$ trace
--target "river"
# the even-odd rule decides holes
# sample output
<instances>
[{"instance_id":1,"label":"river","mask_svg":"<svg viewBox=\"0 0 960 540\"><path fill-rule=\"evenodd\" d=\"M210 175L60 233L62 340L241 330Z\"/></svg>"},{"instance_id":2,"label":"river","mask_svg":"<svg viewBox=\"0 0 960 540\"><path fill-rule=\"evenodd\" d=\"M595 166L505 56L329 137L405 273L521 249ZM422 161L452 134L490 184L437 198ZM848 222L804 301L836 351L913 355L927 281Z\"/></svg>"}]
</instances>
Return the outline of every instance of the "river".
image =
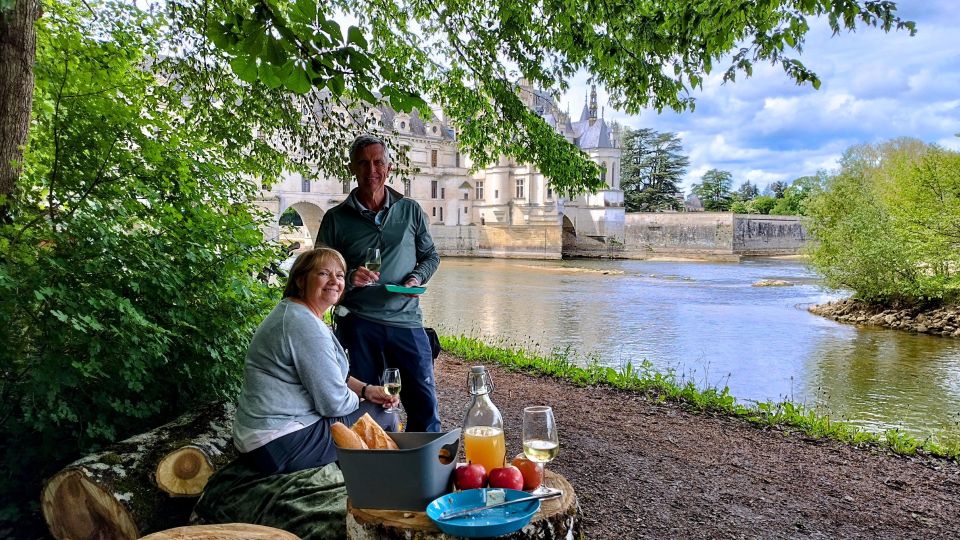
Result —
<instances>
[{"instance_id":1,"label":"river","mask_svg":"<svg viewBox=\"0 0 960 540\"><path fill-rule=\"evenodd\" d=\"M806 312L806 306L845 296L823 288L816 274L799 260L751 259L736 263L600 260L542 261L446 258L422 298L425 323L449 335L462 334L539 352L568 347L586 363L590 357L615 368L647 359L660 371L673 370L681 379L694 381L698 386L728 386L739 402L792 400L875 432L897 427L920 437L936 434L941 441L960 443L960 340L841 324ZM755 282L765 279L786 280L793 286L753 287Z\"/></svg>"}]
</instances>

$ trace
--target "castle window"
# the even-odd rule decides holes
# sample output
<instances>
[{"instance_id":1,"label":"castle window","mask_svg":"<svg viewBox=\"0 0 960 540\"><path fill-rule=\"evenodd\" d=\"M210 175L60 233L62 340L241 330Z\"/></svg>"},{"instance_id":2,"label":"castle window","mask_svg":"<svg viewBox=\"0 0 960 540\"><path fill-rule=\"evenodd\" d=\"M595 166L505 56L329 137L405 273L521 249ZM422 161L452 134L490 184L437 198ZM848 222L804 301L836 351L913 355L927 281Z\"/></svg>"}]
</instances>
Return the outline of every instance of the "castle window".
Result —
<instances>
[{"instance_id":1,"label":"castle window","mask_svg":"<svg viewBox=\"0 0 960 540\"><path fill-rule=\"evenodd\" d=\"M547 199L553 199L553 192L552 187L548 186L547 187Z\"/></svg>"},{"instance_id":2,"label":"castle window","mask_svg":"<svg viewBox=\"0 0 960 540\"><path fill-rule=\"evenodd\" d=\"M441 187L440 190L440 197L441 199L445 199L445 188Z\"/></svg>"},{"instance_id":3,"label":"castle window","mask_svg":"<svg viewBox=\"0 0 960 540\"><path fill-rule=\"evenodd\" d=\"M435 217L437 216L437 209L438 208L434 207L432 209L432 216Z\"/></svg>"},{"instance_id":4,"label":"castle window","mask_svg":"<svg viewBox=\"0 0 960 540\"><path fill-rule=\"evenodd\" d=\"M440 207L440 209L439 218L442 223L443 220L443 207Z\"/></svg>"},{"instance_id":5,"label":"castle window","mask_svg":"<svg viewBox=\"0 0 960 540\"><path fill-rule=\"evenodd\" d=\"M303 177L302 180L301 184L301 188L302 192L307 193L311 192L311 181L307 178Z\"/></svg>"},{"instance_id":6,"label":"castle window","mask_svg":"<svg viewBox=\"0 0 960 540\"><path fill-rule=\"evenodd\" d=\"M524 179L517 179L516 182L516 198L524 198Z\"/></svg>"},{"instance_id":7,"label":"castle window","mask_svg":"<svg viewBox=\"0 0 960 540\"><path fill-rule=\"evenodd\" d=\"M476 194L475 198L478 200L482 200L483 198L483 189L484 183L481 181L477 181L476 184Z\"/></svg>"},{"instance_id":8,"label":"castle window","mask_svg":"<svg viewBox=\"0 0 960 540\"><path fill-rule=\"evenodd\" d=\"M411 180L407 179L408 180L404 180L404 196L410 197L411 193Z\"/></svg>"},{"instance_id":9,"label":"castle window","mask_svg":"<svg viewBox=\"0 0 960 540\"><path fill-rule=\"evenodd\" d=\"M463 198L464 200L468 200L469 198L469 192L467 191L466 190L463 194Z\"/></svg>"},{"instance_id":10,"label":"castle window","mask_svg":"<svg viewBox=\"0 0 960 540\"><path fill-rule=\"evenodd\" d=\"M494 199L497 200L499 199L499 192L500 191L496 190L495 191Z\"/></svg>"},{"instance_id":11,"label":"castle window","mask_svg":"<svg viewBox=\"0 0 960 540\"><path fill-rule=\"evenodd\" d=\"M606 162L602 162L601 164L600 162L601 174L601 180L604 182L608 181L607 180L607 169Z\"/></svg>"},{"instance_id":12,"label":"castle window","mask_svg":"<svg viewBox=\"0 0 960 540\"><path fill-rule=\"evenodd\" d=\"M438 190L438 181L434 180L435 181L431 181L431 198L435 199L437 198Z\"/></svg>"},{"instance_id":13,"label":"castle window","mask_svg":"<svg viewBox=\"0 0 960 540\"><path fill-rule=\"evenodd\" d=\"M435 150L431 150L431 166L436 167L437 167L438 163L438 150L434 149Z\"/></svg>"},{"instance_id":14,"label":"castle window","mask_svg":"<svg viewBox=\"0 0 960 540\"><path fill-rule=\"evenodd\" d=\"M459 168L461 166L460 161L460 155L459 151L457 151L455 157L455 166Z\"/></svg>"}]
</instances>

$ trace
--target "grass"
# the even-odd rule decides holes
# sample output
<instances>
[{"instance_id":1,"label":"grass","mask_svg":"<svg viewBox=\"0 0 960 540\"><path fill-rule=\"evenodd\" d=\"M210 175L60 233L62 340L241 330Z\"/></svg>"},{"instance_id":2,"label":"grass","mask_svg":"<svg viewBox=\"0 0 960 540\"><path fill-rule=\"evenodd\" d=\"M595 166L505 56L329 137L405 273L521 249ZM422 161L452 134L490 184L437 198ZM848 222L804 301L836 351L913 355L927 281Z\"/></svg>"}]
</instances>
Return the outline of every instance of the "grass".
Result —
<instances>
[{"instance_id":1,"label":"grass","mask_svg":"<svg viewBox=\"0 0 960 540\"><path fill-rule=\"evenodd\" d=\"M691 381L682 382L674 372L661 373L647 360L639 364L627 363L619 369L601 365L596 358L590 359L585 367L578 365L570 349L560 350L544 355L526 352L522 349L487 344L477 338L462 336L439 336L444 351L469 361L495 363L510 370L553 377L580 386L603 386L640 393L655 401L672 401L694 411L722 414L740 418L758 426L782 429L815 438L827 438L858 446L874 446L886 449L898 455L911 456L920 453L953 460L960 460L960 444L941 444L932 438L921 440L896 428L881 434L867 432L847 422L831 420L829 416L788 401L778 402L760 402L747 405L737 402L725 386L722 390L712 386L701 390Z\"/></svg>"}]
</instances>

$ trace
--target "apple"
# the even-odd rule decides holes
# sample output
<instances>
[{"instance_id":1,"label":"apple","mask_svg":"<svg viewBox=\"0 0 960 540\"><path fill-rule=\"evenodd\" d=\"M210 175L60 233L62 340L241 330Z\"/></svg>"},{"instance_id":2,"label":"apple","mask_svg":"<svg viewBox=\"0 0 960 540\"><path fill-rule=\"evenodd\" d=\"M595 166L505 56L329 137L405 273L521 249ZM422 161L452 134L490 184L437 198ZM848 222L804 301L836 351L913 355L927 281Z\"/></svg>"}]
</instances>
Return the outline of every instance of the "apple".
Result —
<instances>
[{"instance_id":1,"label":"apple","mask_svg":"<svg viewBox=\"0 0 960 540\"><path fill-rule=\"evenodd\" d=\"M511 465L500 468L496 468L491 471L489 475L489 481L490 487L497 488L520 490L523 488L524 482L523 476L519 468Z\"/></svg>"},{"instance_id":2,"label":"apple","mask_svg":"<svg viewBox=\"0 0 960 540\"><path fill-rule=\"evenodd\" d=\"M521 470L523 478L523 490L533 490L539 487L543 481L544 475L544 468L543 464L534 462L528 459L521 453L514 457L511 464Z\"/></svg>"},{"instance_id":3,"label":"apple","mask_svg":"<svg viewBox=\"0 0 960 540\"><path fill-rule=\"evenodd\" d=\"M457 489L462 490L482 488L487 484L487 476L485 468L481 465L472 463L471 464L461 465L456 468L454 474L454 483Z\"/></svg>"}]
</instances>

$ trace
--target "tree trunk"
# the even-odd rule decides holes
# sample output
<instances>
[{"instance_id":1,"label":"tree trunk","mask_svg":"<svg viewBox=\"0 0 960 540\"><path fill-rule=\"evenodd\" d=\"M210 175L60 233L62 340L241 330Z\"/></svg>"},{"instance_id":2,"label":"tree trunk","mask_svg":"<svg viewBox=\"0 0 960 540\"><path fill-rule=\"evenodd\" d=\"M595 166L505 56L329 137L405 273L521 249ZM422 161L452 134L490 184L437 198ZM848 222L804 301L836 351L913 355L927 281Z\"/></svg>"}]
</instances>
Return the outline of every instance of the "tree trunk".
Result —
<instances>
[{"instance_id":1,"label":"tree trunk","mask_svg":"<svg viewBox=\"0 0 960 540\"><path fill-rule=\"evenodd\" d=\"M15 0L14 9L0 13L0 196L12 193L20 171L20 164L29 129L34 85L33 67L36 53L36 33L34 24L39 15L38 0Z\"/></svg>"},{"instance_id":2,"label":"tree trunk","mask_svg":"<svg viewBox=\"0 0 960 540\"><path fill-rule=\"evenodd\" d=\"M275 528L258 525L238 523L232 524L200 525L180 527L151 534L140 539L142 540L300 540L296 535Z\"/></svg>"},{"instance_id":3,"label":"tree trunk","mask_svg":"<svg viewBox=\"0 0 960 540\"><path fill-rule=\"evenodd\" d=\"M186 524L195 501L212 472L233 457L230 436L234 410L233 405L213 404L151 431L115 444L104 451L78 460L49 479L43 490L41 498L43 513L51 533L57 540L97 538L135 539L148 532Z\"/></svg>"},{"instance_id":4,"label":"tree trunk","mask_svg":"<svg viewBox=\"0 0 960 540\"><path fill-rule=\"evenodd\" d=\"M351 540L396 540L415 538L419 540L454 540L455 537L442 533L427 516L425 512L408 512L388 510L378 510L354 508L348 502L347 515L347 538ZM548 469L545 473L544 485L563 490L563 495L556 499L545 500L541 502L541 508L524 528L501 538L505 540L523 540L578 539L582 537L582 518L578 501L573 488L563 476Z\"/></svg>"}]
</instances>

